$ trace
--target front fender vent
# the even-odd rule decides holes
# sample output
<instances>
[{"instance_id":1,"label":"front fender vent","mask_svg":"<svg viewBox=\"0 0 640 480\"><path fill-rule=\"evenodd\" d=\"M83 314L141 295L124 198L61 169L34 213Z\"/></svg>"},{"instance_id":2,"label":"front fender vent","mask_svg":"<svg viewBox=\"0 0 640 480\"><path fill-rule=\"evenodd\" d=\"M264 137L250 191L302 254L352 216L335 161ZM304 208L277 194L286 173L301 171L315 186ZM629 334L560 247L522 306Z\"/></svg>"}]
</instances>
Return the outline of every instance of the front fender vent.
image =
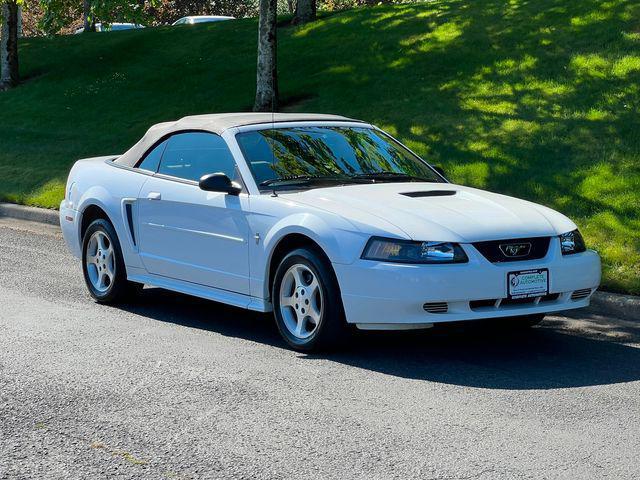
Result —
<instances>
[{"instance_id":1,"label":"front fender vent","mask_svg":"<svg viewBox=\"0 0 640 480\"><path fill-rule=\"evenodd\" d=\"M423 305L424 310L429 313L438 314L447 313L448 309L448 306L447 302L430 302Z\"/></svg>"}]
</instances>

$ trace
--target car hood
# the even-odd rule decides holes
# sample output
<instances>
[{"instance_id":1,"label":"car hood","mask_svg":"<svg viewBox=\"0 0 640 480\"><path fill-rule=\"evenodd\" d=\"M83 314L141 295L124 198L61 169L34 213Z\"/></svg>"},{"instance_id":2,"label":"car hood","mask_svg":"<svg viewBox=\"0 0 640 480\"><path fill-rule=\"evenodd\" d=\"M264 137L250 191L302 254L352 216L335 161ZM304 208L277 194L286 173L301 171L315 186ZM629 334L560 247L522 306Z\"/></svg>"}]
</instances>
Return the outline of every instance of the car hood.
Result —
<instances>
[{"instance_id":1,"label":"car hood","mask_svg":"<svg viewBox=\"0 0 640 480\"><path fill-rule=\"evenodd\" d=\"M544 206L507 196L453 184L431 183L383 183L379 184L354 185L315 189L283 195L289 200L336 214L352 221L363 232L369 225L371 232L387 231L395 237L399 229L409 238L416 240L449 241L465 243L478 241L558 235L576 228L574 223L563 215Z\"/></svg>"}]
</instances>

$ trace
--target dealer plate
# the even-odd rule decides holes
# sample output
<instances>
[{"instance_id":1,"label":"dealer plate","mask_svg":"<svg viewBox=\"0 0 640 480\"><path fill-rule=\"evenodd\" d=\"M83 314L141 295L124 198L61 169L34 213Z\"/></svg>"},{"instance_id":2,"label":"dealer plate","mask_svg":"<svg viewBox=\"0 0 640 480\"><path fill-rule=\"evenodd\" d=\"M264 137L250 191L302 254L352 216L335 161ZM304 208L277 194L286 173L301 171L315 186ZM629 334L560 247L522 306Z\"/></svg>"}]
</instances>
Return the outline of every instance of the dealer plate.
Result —
<instances>
[{"instance_id":1,"label":"dealer plate","mask_svg":"<svg viewBox=\"0 0 640 480\"><path fill-rule=\"evenodd\" d=\"M532 269L523 271L509 272L507 276L508 298L514 299L529 298L547 295L549 291L549 274L548 269Z\"/></svg>"}]
</instances>

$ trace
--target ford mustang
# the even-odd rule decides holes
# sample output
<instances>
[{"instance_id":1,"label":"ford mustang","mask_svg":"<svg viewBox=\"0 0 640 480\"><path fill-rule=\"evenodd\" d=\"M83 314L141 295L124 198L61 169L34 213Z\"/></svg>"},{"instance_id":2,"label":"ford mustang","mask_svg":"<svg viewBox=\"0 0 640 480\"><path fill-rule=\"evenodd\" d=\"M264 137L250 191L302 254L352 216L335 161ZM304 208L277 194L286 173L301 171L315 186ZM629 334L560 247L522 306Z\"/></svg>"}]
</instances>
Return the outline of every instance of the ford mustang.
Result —
<instances>
[{"instance_id":1,"label":"ford mustang","mask_svg":"<svg viewBox=\"0 0 640 480\"><path fill-rule=\"evenodd\" d=\"M59 218L69 250L80 259L86 285L92 297L100 303L122 302L146 284L261 312L273 312L280 334L292 348L305 351L331 346L341 341L352 326L370 330L401 330L427 328L441 322L501 318L514 325L535 325L548 313L587 306L601 279L599 254L587 248L575 224L562 214L538 204L448 182L440 169L429 164L388 134L368 123L333 115L241 113L193 116L154 126L125 154L79 160L71 169Z\"/></svg>"}]
</instances>

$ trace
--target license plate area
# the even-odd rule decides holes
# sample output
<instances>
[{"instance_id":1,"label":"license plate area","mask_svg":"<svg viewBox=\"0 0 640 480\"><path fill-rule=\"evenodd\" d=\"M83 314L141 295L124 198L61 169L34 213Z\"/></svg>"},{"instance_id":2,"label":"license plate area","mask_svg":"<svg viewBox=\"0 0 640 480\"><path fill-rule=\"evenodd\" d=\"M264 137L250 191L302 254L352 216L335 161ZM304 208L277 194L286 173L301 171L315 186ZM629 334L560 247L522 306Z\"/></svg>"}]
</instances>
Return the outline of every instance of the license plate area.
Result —
<instances>
[{"instance_id":1,"label":"license plate area","mask_svg":"<svg viewBox=\"0 0 640 480\"><path fill-rule=\"evenodd\" d=\"M548 269L532 269L528 270L516 271L507 273L507 295L509 299L520 299L544 296L549 293L549 273Z\"/></svg>"}]
</instances>

